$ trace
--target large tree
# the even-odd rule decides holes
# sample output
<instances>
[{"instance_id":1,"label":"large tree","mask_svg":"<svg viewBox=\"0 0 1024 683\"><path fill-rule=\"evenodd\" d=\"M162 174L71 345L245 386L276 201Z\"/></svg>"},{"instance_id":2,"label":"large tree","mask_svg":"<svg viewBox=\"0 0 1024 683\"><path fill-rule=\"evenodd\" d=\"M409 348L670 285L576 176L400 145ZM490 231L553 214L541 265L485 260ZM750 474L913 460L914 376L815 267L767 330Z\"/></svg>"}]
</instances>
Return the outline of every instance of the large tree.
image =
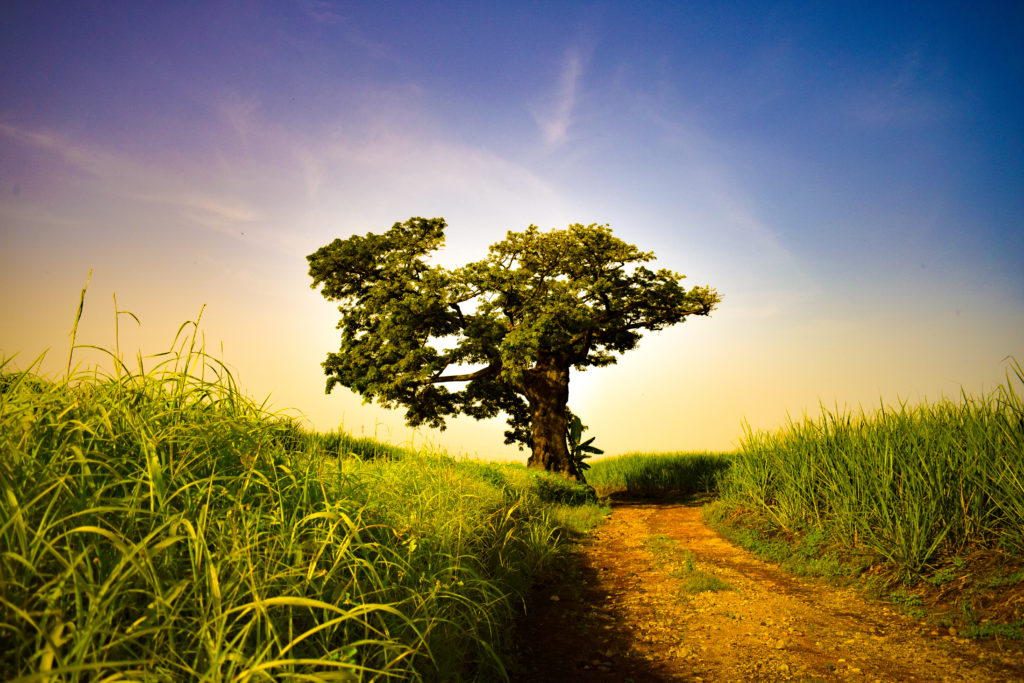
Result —
<instances>
[{"instance_id":1,"label":"large tree","mask_svg":"<svg viewBox=\"0 0 1024 683\"><path fill-rule=\"evenodd\" d=\"M564 230L541 231L534 225L491 246L487 258L452 270L428 263L429 255L444 243L444 219L411 218L383 233L337 239L307 257L314 288L321 287L324 298L339 302L341 346L323 362L328 392L338 384L389 407L405 406L408 424L444 428L446 417L462 413L478 419L507 414L506 442L531 448L528 465L580 478L566 443L570 370L616 363L616 355L635 348L643 330L659 330L695 315L708 315L722 297L707 286L682 287L683 275L664 269L654 271L642 265L655 257L613 236L608 226L574 224Z\"/></svg>"}]
</instances>

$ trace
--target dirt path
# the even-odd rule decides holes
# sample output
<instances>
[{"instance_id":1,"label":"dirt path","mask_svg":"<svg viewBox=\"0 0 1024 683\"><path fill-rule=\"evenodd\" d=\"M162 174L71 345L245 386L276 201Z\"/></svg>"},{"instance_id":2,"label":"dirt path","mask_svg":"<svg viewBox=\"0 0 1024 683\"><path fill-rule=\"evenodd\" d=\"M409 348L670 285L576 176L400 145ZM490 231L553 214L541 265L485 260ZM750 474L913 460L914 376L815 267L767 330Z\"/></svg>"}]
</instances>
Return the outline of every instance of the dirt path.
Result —
<instances>
[{"instance_id":1,"label":"dirt path","mask_svg":"<svg viewBox=\"0 0 1024 683\"><path fill-rule=\"evenodd\" d=\"M581 543L576 581L538 587L528 605L528 615L521 629L522 655L512 674L516 681L781 681L1024 681L1024 650L1019 642L976 642L922 624L900 614L893 606L868 601L855 591L793 577L725 541L703 523L699 505L617 504L610 519ZM731 589L690 593L687 583L710 576L723 580Z\"/></svg>"}]
</instances>

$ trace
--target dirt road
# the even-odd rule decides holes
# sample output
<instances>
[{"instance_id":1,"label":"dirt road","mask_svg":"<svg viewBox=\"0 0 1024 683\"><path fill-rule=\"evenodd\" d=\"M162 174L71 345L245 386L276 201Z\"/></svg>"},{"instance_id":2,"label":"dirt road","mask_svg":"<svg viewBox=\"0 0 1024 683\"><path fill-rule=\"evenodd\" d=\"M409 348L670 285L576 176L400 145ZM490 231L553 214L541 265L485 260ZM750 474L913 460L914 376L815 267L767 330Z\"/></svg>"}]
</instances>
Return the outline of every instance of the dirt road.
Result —
<instances>
[{"instance_id":1,"label":"dirt road","mask_svg":"<svg viewBox=\"0 0 1024 683\"><path fill-rule=\"evenodd\" d=\"M894 606L869 601L853 589L830 587L820 582L793 577L722 539L703 523L699 506L630 503L615 505L612 518L580 543L576 578L570 583L551 583L533 592L521 631L522 656L511 672L515 681L785 681L1024 681L1024 648L1020 642L972 641L903 616ZM724 590L692 592L694 582L714 585L715 578L728 585Z\"/></svg>"}]
</instances>

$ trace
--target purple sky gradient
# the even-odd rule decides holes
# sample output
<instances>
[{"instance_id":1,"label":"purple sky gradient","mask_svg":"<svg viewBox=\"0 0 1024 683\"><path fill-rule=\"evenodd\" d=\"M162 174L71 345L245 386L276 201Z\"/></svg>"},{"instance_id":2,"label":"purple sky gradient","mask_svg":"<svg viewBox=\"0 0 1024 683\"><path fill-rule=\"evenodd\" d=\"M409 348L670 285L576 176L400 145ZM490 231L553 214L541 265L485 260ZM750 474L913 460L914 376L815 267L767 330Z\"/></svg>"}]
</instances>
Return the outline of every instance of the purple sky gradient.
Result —
<instances>
[{"instance_id":1,"label":"purple sky gradient","mask_svg":"<svg viewBox=\"0 0 1024 683\"><path fill-rule=\"evenodd\" d=\"M508 229L599 222L659 257L658 263L718 288L726 297L719 313L649 337L617 366L574 376L572 402L606 451L730 448L744 423L770 429L823 403L856 406L990 389L1004 378L1007 355L1024 359L1024 11L1019 3L664 3L248 2L121 3L6 3L0 12L0 350L24 364L49 347L45 370L59 372L79 291L90 268L94 271L82 332L87 343L108 344L113 334L111 293L144 321L142 329L122 329L123 342L156 353L203 304L207 342L233 364L250 394L302 411L316 427L382 432L396 442L411 439L399 416L338 392L324 397L320 361L337 345L334 309L309 289L304 256L334 238L383 229L414 215L447 217L451 229L442 263L476 259ZM505 458L500 424L458 420L446 434L419 434L455 451Z\"/></svg>"}]
</instances>

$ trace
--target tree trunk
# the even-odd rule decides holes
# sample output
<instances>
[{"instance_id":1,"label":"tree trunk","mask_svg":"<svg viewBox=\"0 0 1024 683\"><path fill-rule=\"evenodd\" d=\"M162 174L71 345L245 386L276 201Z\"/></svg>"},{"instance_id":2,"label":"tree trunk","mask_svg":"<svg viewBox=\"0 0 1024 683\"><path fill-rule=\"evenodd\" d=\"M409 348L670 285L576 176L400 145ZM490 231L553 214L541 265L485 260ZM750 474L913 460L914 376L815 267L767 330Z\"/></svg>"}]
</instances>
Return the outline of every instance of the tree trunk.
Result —
<instances>
[{"instance_id":1,"label":"tree trunk","mask_svg":"<svg viewBox=\"0 0 1024 683\"><path fill-rule=\"evenodd\" d=\"M574 480L578 480L578 472L567 446L567 437L569 382L569 363L541 355L536 366L524 374L525 392L531 413L532 451L527 466L541 468L551 472L559 472Z\"/></svg>"}]
</instances>

